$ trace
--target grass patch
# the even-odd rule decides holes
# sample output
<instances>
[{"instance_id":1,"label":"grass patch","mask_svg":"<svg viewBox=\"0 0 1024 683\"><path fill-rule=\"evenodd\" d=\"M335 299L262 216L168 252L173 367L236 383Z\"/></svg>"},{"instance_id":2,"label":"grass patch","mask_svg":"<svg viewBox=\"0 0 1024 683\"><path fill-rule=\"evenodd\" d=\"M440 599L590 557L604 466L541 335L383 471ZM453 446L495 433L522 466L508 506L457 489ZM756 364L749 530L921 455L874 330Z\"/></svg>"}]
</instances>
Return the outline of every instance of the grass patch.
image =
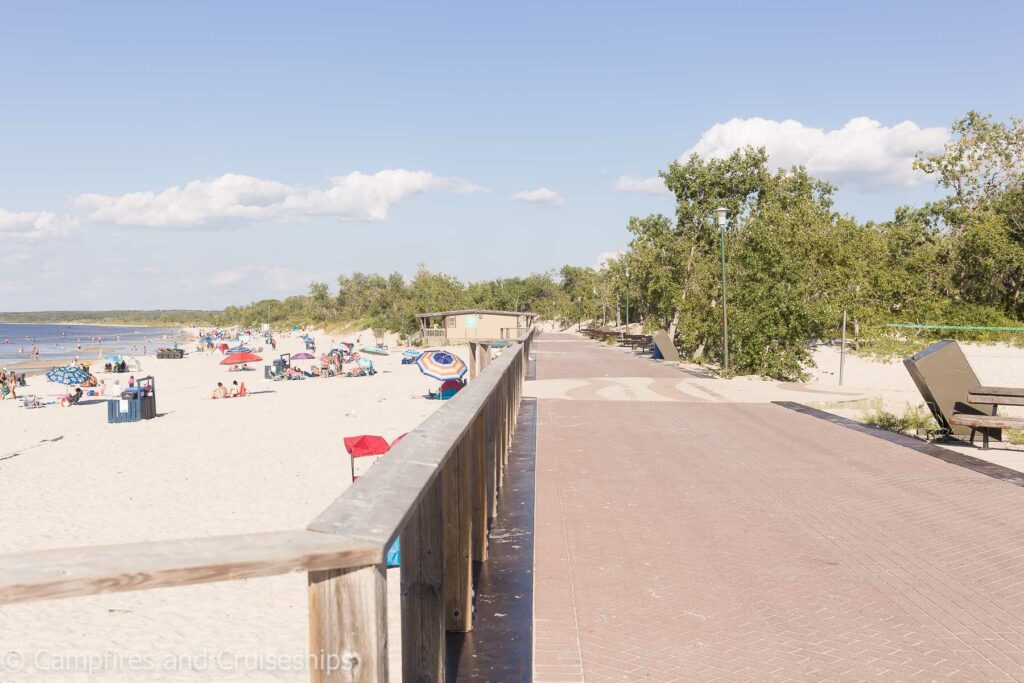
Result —
<instances>
[{"instance_id":1,"label":"grass patch","mask_svg":"<svg viewBox=\"0 0 1024 683\"><path fill-rule=\"evenodd\" d=\"M1024 430L1011 429L1011 430L1003 430L1003 438L1010 443L1014 445L1024 445Z\"/></svg>"},{"instance_id":2,"label":"grass patch","mask_svg":"<svg viewBox=\"0 0 1024 683\"><path fill-rule=\"evenodd\" d=\"M920 430L934 430L938 427L933 418L923 406L911 406L907 404L902 415L898 415L886 411L881 408L866 412L863 419L864 424L878 428L898 433L905 433Z\"/></svg>"}]
</instances>

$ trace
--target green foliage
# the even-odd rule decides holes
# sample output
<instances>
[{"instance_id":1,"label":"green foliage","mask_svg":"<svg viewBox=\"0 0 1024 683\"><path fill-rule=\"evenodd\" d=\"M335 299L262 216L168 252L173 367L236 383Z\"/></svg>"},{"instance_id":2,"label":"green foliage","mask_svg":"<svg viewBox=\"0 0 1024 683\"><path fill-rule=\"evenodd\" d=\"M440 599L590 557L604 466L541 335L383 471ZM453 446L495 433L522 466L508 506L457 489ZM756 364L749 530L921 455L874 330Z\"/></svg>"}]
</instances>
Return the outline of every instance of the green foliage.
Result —
<instances>
[{"instance_id":1,"label":"green foliage","mask_svg":"<svg viewBox=\"0 0 1024 683\"><path fill-rule=\"evenodd\" d=\"M907 404L901 417L880 409L866 412L862 421L867 425L886 430L899 433L912 432L918 430L932 430L937 429L937 425L932 417L923 406L911 406Z\"/></svg>"},{"instance_id":2,"label":"green foliage","mask_svg":"<svg viewBox=\"0 0 1024 683\"><path fill-rule=\"evenodd\" d=\"M1003 438L1010 443L1016 445L1024 445L1024 430L1003 430Z\"/></svg>"},{"instance_id":3,"label":"green foliage","mask_svg":"<svg viewBox=\"0 0 1024 683\"><path fill-rule=\"evenodd\" d=\"M0 313L0 322L48 324L62 323L75 324L111 325L167 326L171 327L198 324L208 324L217 318L219 312L203 310L117 310L115 311L53 311Z\"/></svg>"}]
</instances>

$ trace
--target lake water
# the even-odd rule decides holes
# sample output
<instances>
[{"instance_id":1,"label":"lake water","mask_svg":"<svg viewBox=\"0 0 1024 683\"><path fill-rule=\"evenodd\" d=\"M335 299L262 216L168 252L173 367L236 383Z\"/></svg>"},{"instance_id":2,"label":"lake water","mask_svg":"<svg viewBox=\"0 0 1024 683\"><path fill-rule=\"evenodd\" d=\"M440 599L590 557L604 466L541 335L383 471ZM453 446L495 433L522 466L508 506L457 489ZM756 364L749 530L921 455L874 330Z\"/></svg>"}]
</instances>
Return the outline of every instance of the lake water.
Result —
<instances>
[{"instance_id":1,"label":"lake water","mask_svg":"<svg viewBox=\"0 0 1024 683\"><path fill-rule=\"evenodd\" d=\"M0 367L18 362L30 360L29 354L33 344L38 348L40 359L55 358L68 358L78 354L86 361L96 360L101 348L104 355L112 353L142 353L144 348L150 353L161 346L170 346L180 333L178 328L148 327L130 327L95 325L35 324L13 324L0 322Z\"/></svg>"}]
</instances>

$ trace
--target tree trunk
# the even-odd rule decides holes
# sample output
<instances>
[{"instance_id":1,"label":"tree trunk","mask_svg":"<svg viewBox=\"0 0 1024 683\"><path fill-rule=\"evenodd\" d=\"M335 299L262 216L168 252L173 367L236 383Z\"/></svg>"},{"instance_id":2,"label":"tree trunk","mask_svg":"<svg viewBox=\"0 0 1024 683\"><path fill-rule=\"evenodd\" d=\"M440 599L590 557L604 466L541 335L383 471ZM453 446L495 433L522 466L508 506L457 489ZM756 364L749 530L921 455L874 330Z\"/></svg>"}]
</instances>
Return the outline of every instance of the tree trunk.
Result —
<instances>
[{"instance_id":1,"label":"tree trunk","mask_svg":"<svg viewBox=\"0 0 1024 683\"><path fill-rule=\"evenodd\" d=\"M668 334L670 339L674 344L676 332L680 317L680 312L678 308L676 308L673 315L671 322L668 329Z\"/></svg>"}]
</instances>

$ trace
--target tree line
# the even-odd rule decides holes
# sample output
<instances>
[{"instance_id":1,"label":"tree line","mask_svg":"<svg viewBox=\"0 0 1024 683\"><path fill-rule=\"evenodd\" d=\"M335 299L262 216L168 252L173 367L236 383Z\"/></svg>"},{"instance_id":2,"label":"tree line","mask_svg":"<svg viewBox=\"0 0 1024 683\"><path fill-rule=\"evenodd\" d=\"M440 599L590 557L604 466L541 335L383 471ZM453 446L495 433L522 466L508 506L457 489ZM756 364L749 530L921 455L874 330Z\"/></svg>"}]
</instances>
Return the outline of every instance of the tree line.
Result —
<instances>
[{"instance_id":1,"label":"tree line","mask_svg":"<svg viewBox=\"0 0 1024 683\"><path fill-rule=\"evenodd\" d=\"M1013 118L1007 124L972 111L952 125L953 138L941 154L917 156L914 167L931 176L946 195L921 207L900 206L888 221L860 221L833 209L835 187L797 167L772 171L765 149L749 147L722 159L691 158L671 164L659 175L677 200L674 217L657 214L630 218L628 250L599 268L566 266L558 271L465 284L451 276L421 267L414 277L357 273L339 276L335 295L325 283L313 283L308 294L225 309L219 319L232 323L363 323L409 334L419 328L415 313L469 307L533 312L568 323L622 321L629 299L629 321L642 323L647 330L667 329L687 354L702 362L722 357L720 233L713 214L720 205L730 212L725 244L727 268L731 366L735 372L787 379L802 378L812 342L837 338L845 310L853 343L860 348L898 338L889 322L981 326L1020 326L1024 309L1024 120ZM942 334L921 332L920 340Z\"/></svg>"}]
</instances>

